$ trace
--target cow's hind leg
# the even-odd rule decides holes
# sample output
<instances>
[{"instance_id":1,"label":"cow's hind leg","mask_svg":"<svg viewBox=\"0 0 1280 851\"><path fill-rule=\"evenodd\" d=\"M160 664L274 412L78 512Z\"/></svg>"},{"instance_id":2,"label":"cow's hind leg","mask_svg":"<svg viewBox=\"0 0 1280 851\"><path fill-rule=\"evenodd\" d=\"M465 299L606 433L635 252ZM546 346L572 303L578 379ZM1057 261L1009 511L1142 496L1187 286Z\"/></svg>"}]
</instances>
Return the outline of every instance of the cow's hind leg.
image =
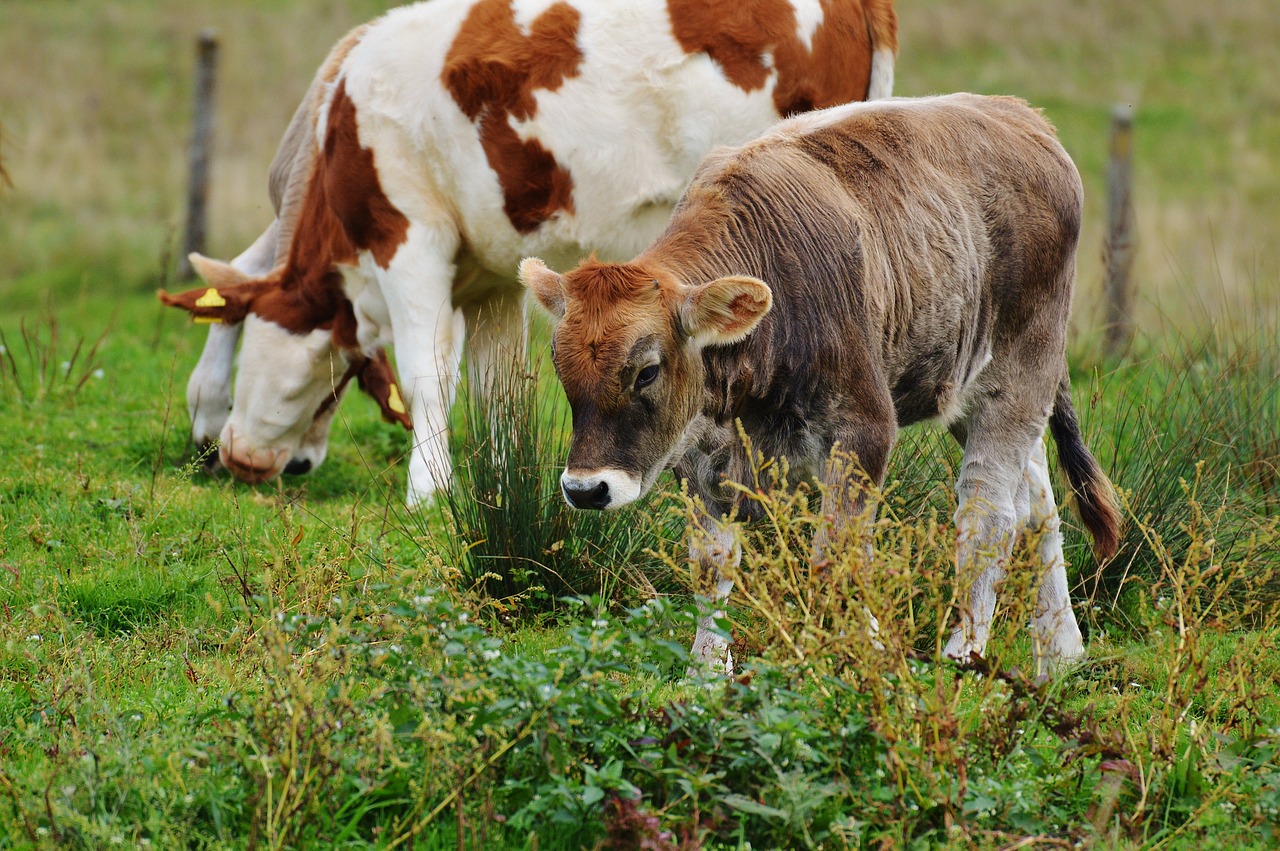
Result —
<instances>
[{"instance_id":1,"label":"cow's hind leg","mask_svg":"<svg viewBox=\"0 0 1280 851\"><path fill-rule=\"evenodd\" d=\"M448 484L452 471L447 434L448 416L457 385L464 328L461 312L453 310L452 290L455 268L452 260L458 245L457 234L443 227L429 227L413 222L387 269L376 268L374 273L381 288L393 334L398 371L414 426L414 445L410 454L407 499L410 508L428 499Z\"/></svg>"},{"instance_id":2,"label":"cow's hind leg","mask_svg":"<svg viewBox=\"0 0 1280 851\"><path fill-rule=\"evenodd\" d=\"M466 325L466 355L468 379L472 392L488 393L491 389L500 388L503 382L519 377L525 351L524 316L523 310L524 290L505 280L494 284L480 300L462 307Z\"/></svg>"},{"instance_id":3,"label":"cow's hind leg","mask_svg":"<svg viewBox=\"0 0 1280 851\"><path fill-rule=\"evenodd\" d=\"M1030 456L1025 477L1029 499L1027 529L1035 543L1040 579L1037 605L1033 619L1033 635L1038 675L1047 675L1060 665L1080 657L1084 652L1082 636L1071 606L1059 517L1051 485L1044 441L1038 440Z\"/></svg>"},{"instance_id":4,"label":"cow's hind leg","mask_svg":"<svg viewBox=\"0 0 1280 851\"><path fill-rule=\"evenodd\" d=\"M961 589L968 587L967 606L962 607L959 625L954 631L944 651L948 657L966 661L973 653L982 654L988 641L997 600L996 588L1004 577L1017 532L1026 524L1030 499L1025 473L1035 443L1039 442L1048 414L1047 403L1030 415L1023 403L1026 394L1009 392L988 400L952 432L963 438L965 450L957 490L957 583Z\"/></svg>"}]
</instances>

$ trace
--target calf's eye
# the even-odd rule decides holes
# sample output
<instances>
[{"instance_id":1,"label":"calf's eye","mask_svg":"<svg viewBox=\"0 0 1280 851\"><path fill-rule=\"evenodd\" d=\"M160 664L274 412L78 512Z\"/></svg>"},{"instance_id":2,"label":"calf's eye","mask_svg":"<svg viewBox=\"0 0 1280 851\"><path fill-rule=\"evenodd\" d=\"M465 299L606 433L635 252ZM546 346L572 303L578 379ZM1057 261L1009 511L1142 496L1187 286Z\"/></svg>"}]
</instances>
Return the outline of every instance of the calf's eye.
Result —
<instances>
[{"instance_id":1,"label":"calf's eye","mask_svg":"<svg viewBox=\"0 0 1280 851\"><path fill-rule=\"evenodd\" d=\"M657 378L659 371L659 366L651 364L640 370L635 381L635 388L638 390L650 385Z\"/></svg>"}]
</instances>

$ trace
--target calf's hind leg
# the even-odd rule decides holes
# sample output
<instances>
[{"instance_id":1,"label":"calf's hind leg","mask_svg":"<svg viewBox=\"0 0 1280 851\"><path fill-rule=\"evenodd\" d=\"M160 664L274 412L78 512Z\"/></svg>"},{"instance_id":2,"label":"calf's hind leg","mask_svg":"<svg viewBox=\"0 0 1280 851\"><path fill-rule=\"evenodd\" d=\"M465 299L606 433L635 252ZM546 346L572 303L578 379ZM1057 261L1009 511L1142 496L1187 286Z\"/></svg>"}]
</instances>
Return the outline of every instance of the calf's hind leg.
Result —
<instances>
[{"instance_id":1,"label":"calf's hind leg","mask_svg":"<svg viewBox=\"0 0 1280 851\"><path fill-rule=\"evenodd\" d=\"M968 587L968 605L962 608L959 624L944 649L945 656L966 661L973 652L982 655L988 640L997 601L996 588L1005 575L1016 534L1025 525L1030 499L1025 473L1035 443L1039 442L1047 417L1047 406L1041 407L1045 418L1038 422L1015 416L1019 401L1009 401L1007 392L989 400L953 431L964 445L964 455L957 489L958 503L955 519L957 530L956 580L961 588Z\"/></svg>"},{"instance_id":2,"label":"calf's hind leg","mask_svg":"<svg viewBox=\"0 0 1280 851\"><path fill-rule=\"evenodd\" d=\"M1029 459L1025 478L1029 499L1026 527L1029 534L1035 536L1038 567L1041 572L1037 604L1032 624L1038 675L1046 675L1062 664L1080 657L1084 652L1082 636L1071 606L1059 517L1051 486L1044 441L1038 440Z\"/></svg>"}]
</instances>

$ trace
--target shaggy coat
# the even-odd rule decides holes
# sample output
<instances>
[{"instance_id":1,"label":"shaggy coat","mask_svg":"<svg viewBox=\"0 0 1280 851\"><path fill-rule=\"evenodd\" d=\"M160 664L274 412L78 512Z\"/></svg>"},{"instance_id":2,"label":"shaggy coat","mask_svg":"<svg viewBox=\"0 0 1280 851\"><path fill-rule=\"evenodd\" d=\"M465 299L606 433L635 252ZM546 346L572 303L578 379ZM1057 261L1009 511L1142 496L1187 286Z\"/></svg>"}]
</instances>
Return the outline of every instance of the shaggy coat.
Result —
<instances>
[{"instance_id":1,"label":"shaggy coat","mask_svg":"<svg viewBox=\"0 0 1280 851\"><path fill-rule=\"evenodd\" d=\"M633 501L671 466L714 515L751 516L754 503L739 503L729 482L751 482L751 463L734 429L737 423L764 457L786 457L794 479L824 480L837 531L858 506L828 467L833 447L852 453L872 482L881 483L898 428L930 418L945 423L966 450L959 483L960 566L976 571L973 599L947 651L960 658L984 647L995 593L1016 530L1030 524L1052 526L1041 538L1045 573L1036 623L1042 658L1049 662L1083 652L1067 595L1065 569L1041 437L1050 425L1082 516L1104 558L1117 547L1117 517L1107 480L1081 440L1070 398L1065 348L1083 193L1076 169L1044 117L1017 99L963 95L843 106L790 119L744 147L717 150L703 161L664 233L629 264L587 263L561 277L532 258L521 265L523 279L555 319L554 361L572 408L575 430L562 487L577 507L610 508Z\"/></svg>"}]
</instances>

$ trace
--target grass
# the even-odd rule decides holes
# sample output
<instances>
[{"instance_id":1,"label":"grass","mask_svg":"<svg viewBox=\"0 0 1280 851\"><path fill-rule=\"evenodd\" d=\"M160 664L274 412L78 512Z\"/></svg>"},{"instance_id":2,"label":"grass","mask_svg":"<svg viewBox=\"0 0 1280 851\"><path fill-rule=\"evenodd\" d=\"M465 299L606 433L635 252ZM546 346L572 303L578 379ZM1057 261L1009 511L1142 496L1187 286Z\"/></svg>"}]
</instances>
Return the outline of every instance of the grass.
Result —
<instances>
[{"instance_id":1,"label":"grass","mask_svg":"<svg viewBox=\"0 0 1280 851\"><path fill-rule=\"evenodd\" d=\"M562 404L536 368L497 398L504 450L495 465L475 403L459 405L458 434L470 434L458 490L436 511L407 516L399 504L402 438L364 399L343 407L328 461L310 477L249 487L202 475L186 443L180 381L195 352L185 324L141 296L112 300L114 319L91 297L53 323L37 314L3 331L21 346L9 368L26 379L53 368L54 381L0 384L0 452L25 462L0 470L0 813L0 847L98 847L115 843L211 847L456 846L459 830L469 847L613 847L859 846L882 843L989 847L1024 840L1180 847L1205 841L1265 846L1275 828L1280 772L1270 738L1280 726L1275 489L1277 419L1256 414L1275 400L1274 357L1247 337L1152 342L1144 359L1076 377L1086 435L1128 496L1130 524L1121 576L1103 573L1105 594L1077 530L1068 551L1090 651L1086 663L1046 690L1031 681L1026 578L1010 578L986 669L966 672L935 659L955 610L951 574L954 451L943 434L909 431L896 450L876 529L876 571L859 569L860 549L818 577L797 556L816 521L803 498L771 497L776 525L749 530L730 626L746 679L710 690L679 682L696 607L681 593L643 609L649 586L678 590L691 579L679 550L680 511L606 515L631 535L571 526L555 499L556 452L563 452ZM501 472L507 499L536 509L518 522L475 486ZM559 539L582 574L569 588L548 550ZM887 653L871 649L861 605L877 612ZM570 590L605 594L586 607L556 599ZM470 559L485 539L502 540L484 559ZM499 567L525 558L523 575Z\"/></svg>"},{"instance_id":2,"label":"grass","mask_svg":"<svg viewBox=\"0 0 1280 851\"><path fill-rule=\"evenodd\" d=\"M953 609L951 522L957 454L948 437L923 429L902 436L876 523L874 574L850 551L821 577L795 556L816 520L805 501L769 495L778 524L750 530L730 617L741 678L709 687L679 680L693 624L679 537L682 504L672 485L647 515L565 516L553 487L565 440L561 401L542 359L501 399L498 464L483 445L490 413L464 401L455 412L459 486L436 512L402 510L404 436L362 398L343 405L326 463L310 476L250 487L200 473L187 440L182 388L202 340L150 295L169 276L182 196L194 34L213 23L224 39L210 253L233 256L268 222L264 172L285 121L332 40L389 4L373 0L5 2L0 151L14 186L0 186L0 747L0 848L605 847L1273 847L1280 824L1280 637L1275 618L1280 545L1280 373L1276 349L1277 88L1266 72L1280 23L1263 0L1203 8L1182 0L1154 4L903 4L899 93L966 89L1017 93L1046 108L1084 172L1089 196L1073 352L1075 393L1088 441L1125 495L1129 522L1120 559L1100 569L1068 508L1068 557L1089 653L1082 665L1045 687L1029 680L1028 579L1014 570L986 665L969 671L935 659ZM1115 99L1138 105L1139 340L1122 364L1095 357L1106 117ZM879 613L886 652L874 650L865 631L863 605Z\"/></svg>"}]
</instances>

